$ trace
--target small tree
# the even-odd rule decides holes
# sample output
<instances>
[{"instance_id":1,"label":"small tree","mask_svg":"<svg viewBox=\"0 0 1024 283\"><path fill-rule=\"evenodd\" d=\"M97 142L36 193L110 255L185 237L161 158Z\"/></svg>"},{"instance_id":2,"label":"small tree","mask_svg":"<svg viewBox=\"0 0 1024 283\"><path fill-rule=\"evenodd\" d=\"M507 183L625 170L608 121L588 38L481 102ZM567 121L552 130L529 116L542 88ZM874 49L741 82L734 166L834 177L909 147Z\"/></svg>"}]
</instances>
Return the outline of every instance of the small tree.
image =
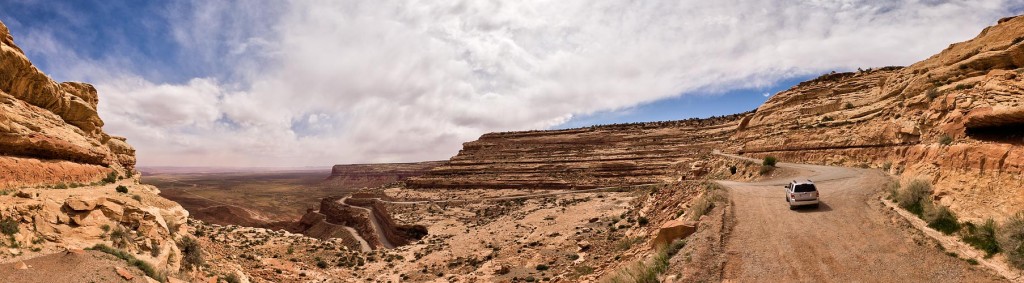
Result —
<instances>
[{"instance_id":1,"label":"small tree","mask_svg":"<svg viewBox=\"0 0 1024 283\"><path fill-rule=\"evenodd\" d=\"M767 166L776 166L777 162L777 158L773 156L766 156L763 160L762 165Z\"/></svg>"}]
</instances>

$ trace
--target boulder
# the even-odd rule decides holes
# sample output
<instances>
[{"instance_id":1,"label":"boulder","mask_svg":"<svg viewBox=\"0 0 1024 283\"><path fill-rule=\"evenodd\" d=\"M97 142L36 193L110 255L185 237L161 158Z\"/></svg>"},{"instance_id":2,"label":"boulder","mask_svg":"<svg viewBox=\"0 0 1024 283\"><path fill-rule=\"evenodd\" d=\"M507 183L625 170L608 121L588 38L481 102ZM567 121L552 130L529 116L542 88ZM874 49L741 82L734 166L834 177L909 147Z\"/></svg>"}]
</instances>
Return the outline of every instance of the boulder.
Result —
<instances>
[{"instance_id":1,"label":"boulder","mask_svg":"<svg viewBox=\"0 0 1024 283\"><path fill-rule=\"evenodd\" d=\"M24 270L29 268L29 266L23 261L19 261L15 266L16 269L20 270Z\"/></svg>"},{"instance_id":2,"label":"boulder","mask_svg":"<svg viewBox=\"0 0 1024 283\"><path fill-rule=\"evenodd\" d=\"M80 211L93 210L99 205L104 204L105 198L94 197L86 196L75 196L70 198L66 201L66 205L73 210Z\"/></svg>"},{"instance_id":3,"label":"boulder","mask_svg":"<svg viewBox=\"0 0 1024 283\"><path fill-rule=\"evenodd\" d=\"M684 238L696 232L696 228L697 226L695 222L684 222L677 220L670 220L663 224L656 233L655 239L652 242L652 246L656 249L666 246L676 239Z\"/></svg>"},{"instance_id":4,"label":"boulder","mask_svg":"<svg viewBox=\"0 0 1024 283\"><path fill-rule=\"evenodd\" d=\"M109 223L109 219L106 218L101 211L97 210L91 210L73 214L70 218L72 223L81 226L98 226L107 223Z\"/></svg>"},{"instance_id":5,"label":"boulder","mask_svg":"<svg viewBox=\"0 0 1024 283\"><path fill-rule=\"evenodd\" d=\"M134 279L135 276L131 274L128 270L121 267L116 267L114 268L116 272L116 273L126 280L130 281Z\"/></svg>"}]
</instances>

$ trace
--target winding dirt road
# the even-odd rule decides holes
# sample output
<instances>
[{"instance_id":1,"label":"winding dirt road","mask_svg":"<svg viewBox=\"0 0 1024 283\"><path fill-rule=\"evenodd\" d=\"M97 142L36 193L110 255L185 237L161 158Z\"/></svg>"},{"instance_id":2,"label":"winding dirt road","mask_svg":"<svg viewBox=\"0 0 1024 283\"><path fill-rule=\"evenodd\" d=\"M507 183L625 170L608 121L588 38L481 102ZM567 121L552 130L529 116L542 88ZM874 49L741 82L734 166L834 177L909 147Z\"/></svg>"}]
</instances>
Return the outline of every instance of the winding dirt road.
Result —
<instances>
[{"instance_id":1,"label":"winding dirt road","mask_svg":"<svg viewBox=\"0 0 1024 283\"><path fill-rule=\"evenodd\" d=\"M877 193L888 179L878 170L781 163L780 167L792 168L799 172L796 177L753 183L717 181L728 188L735 217L735 225L725 243L725 262L722 278L731 282L982 282L1005 281L988 272L942 252L917 231L912 229L902 219L896 220L877 199ZM811 179L818 185L822 202L817 210L812 208L791 211L784 199L784 185L792 179ZM736 156L728 157L748 159Z\"/></svg>"}]
</instances>

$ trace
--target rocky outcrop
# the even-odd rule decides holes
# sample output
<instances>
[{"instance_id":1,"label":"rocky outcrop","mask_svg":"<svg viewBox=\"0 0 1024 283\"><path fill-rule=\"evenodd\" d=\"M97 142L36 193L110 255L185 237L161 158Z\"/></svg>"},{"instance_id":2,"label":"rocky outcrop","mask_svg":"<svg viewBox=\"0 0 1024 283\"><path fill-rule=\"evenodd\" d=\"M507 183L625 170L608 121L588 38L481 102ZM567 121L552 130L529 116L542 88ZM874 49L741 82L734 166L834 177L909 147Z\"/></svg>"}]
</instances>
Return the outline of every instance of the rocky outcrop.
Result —
<instances>
[{"instance_id":1,"label":"rocky outcrop","mask_svg":"<svg viewBox=\"0 0 1024 283\"><path fill-rule=\"evenodd\" d=\"M0 23L0 171L8 172L0 177L0 187L29 186L60 183L89 183L99 180L112 171L124 176L135 167L134 149L121 138L110 136L102 130L103 122L97 114L98 97L96 89L89 84L76 82L57 83L35 67L16 44L6 26ZM33 159L45 161L41 163L33 163Z\"/></svg>"},{"instance_id":2,"label":"rocky outcrop","mask_svg":"<svg viewBox=\"0 0 1024 283\"><path fill-rule=\"evenodd\" d=\"M384 205L377 199L355 199L347 197L330 197L322 200L319 210L312 210L302 217L299 224L302 232L309 236L322 239L331 238L345 238L351 234L343 228L349 227L354 229L358 235L352 235L361 238L373 249L392 248L409 244L426 236L427 232L425 226L415 225L399 225L394 222Z\"/></svg>"},{"instance_id":3,"label":"rocky outcrop","mask_svg":"<svg viewBox=\"0 0 1024 283\"><path fill-rule=\"evenodd\" d=\"M337 165L333 166L331 175L325 181L325 183L344 188L353 188L374 187L395 182L408 180L408 178L422 175L432 169L445 163L445 161L426 161L428 162L404 163L357 164L351 164Z\"/></svg>"},{"instance_id":4,"label":"rocky outcrop","mask_svg":"<svg viewBox=\"0 0 1024 283\"><path fill-rule=\"evenodd\" d=\"M485 134L475 141L465 143L462 150L446 164L433 169L427 175L408 179L407 184L414 188L530 188L553 189L582 189L609 186L623 186L672 181L689 174L694 164L701 162L701 156L709 154L713 148L723 147L746 113L722 117L676 121L612 125L563 130L496 133Z\"/></svg>"},{"instance_id":5,"label":"rocky outcrop","mask_svg":"<svg viewBox=\"0 0 1024 283\"><path fill-rule=\"evenodd\" d=\"M128 195L115 192L114 184L103 187L86 187L64 190L42 189L25 189L9 195L0 195L0 219L11 221L18 227L10 238L19 246L47 251L90 248L100 243L123 249L156 266L177 271L181 261L181 252L176 245L176 239L182 235L177 231L182 231L189 213L176 204L162 200L145 201L141 198L137 200ZM151 194L155 188L133 184L130 189L140 194Z\"/></svg>"},{"instance_id":6,"label":"rocky outcrop","mask_svg":"<svg viewBox=\"0 0 1024 283\"><path fill-rule=\"evenodd\" d=\"M1003 218L1024 209L1020 176L1024 171L1024 133L1024 83L1022 77L1024 62L1024 17L1002 19L998 25L987 28L972 40L951 45L939 54L905 68L896 67L824 76L775 95L751 115L746 126L736 131L731 139L741 147L738 152L756 156L774 155L784 160L844 165L883 167L905 179L926 179L936 184L935 198L967 218Z\"/></svg>"},{"instance_id":7,"label":"rocky outcrop","mask_svg":"<svg viewBox=\"0 0 1024 283\"><path fill-rule=\"evenodd\" d=\"M407 182L411 188L587 188L671 181L696 177L708 169L701 163L708 152L715 149L759 157L770 155L789 161L886 168L903 179L925 178L936 184L935 198L967 218L1002 218L1024 210L1024 182L1020 177L1024 172L1024 67L1024 17L1004 18L971 40L954 44L930 58L907 67L892 67L827 74L775 95L753 112L711 119L593 127L576 129L485 134L476 141L465 143L462 150L447 163Z\"/></svg>"},{"instance_id":8,"label":"rocky outcrop","mask_svg":"<svg viewBox=\"0 0 1024 283\"><path fill-rule=\"evenodd\" d=\"M95 88L87 83L69 82L57 83L36 68L16 45L7 27L0 22L0 224L3 228L4 244L10 247L21 247L26 250L11 249L7 251L14 257L2 256L0 261L7 262L59 252L80 250L102 244L122 250L162 271L177 271L181 265L182 255L176 241L185 235L188 212L178 204L159 197L155 187L138 184L134 177L135 151L123 138L110 136L102 130L103 124L97 113L99 97Z\"/></svg>"}]
</instances>

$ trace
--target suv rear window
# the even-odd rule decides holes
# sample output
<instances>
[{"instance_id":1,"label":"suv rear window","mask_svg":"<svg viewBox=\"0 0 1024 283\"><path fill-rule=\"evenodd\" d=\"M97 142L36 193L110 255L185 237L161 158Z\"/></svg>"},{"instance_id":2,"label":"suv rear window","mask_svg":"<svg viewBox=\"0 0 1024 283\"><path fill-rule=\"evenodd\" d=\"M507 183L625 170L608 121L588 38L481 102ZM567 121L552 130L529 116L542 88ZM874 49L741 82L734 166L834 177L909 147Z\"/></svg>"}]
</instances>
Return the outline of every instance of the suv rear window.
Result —
<instances>
[{"instance_id":1,"label":"suv rear window","mask_svg":"<svg viewBox=\"0 0 1024 283\"><path fill-rule=\"evenodd\" d=\"M800 185L796 185L794 192L812 192L816 191L816 187L812 184L798 184Z\"/></svg>"}]
</instances>

